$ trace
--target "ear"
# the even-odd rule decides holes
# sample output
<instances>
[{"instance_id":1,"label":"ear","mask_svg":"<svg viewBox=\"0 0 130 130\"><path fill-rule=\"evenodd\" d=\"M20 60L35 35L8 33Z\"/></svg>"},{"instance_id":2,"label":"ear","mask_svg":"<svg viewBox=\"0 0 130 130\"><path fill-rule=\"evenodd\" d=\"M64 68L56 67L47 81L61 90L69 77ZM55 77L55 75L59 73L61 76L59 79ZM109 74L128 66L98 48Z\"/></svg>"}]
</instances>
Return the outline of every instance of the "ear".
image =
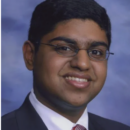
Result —
<instances>
[{"instance_id":1,"label":"ear","mask_svg":"<svg viewBox=\"0 0 130 130\"><path fill-rule=\"evenodd\" d=\"M35 53L35 48L33 44L34 43L32 43L29 41L25 41L24 45L23 46L23 55L26 66L29 70L33 70L33 66Z\"/></svg>"}]
</instances>

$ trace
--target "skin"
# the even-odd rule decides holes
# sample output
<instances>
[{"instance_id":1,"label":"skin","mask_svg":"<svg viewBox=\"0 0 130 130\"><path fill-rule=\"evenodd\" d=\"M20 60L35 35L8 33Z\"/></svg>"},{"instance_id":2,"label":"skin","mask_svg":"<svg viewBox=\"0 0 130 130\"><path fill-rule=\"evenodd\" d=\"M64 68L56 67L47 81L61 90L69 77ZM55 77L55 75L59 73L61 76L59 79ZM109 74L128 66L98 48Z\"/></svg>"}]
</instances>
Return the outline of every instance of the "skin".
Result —
<instances>
[{"instance_id":1,"label":"skin","mask_svg":"<svg viewBox=\"0 0 130 130\"><path fill-rule=\"evenodd\" d=\"M106 78L107 72L107 60L103 61L95 61L89 58L85 50L80 50L76 56L72 57L65 57L58 54L52 47L41 44L37 53L35 53L35 48L29 40L24 43L23 50L24 58L26 65L28 69L33 71L34 85L34 92L37 98L40 102L68 119L73 122L77 122L80 117L85 109L88 103L99 93L103 86ZM105 31L100 28L98 24L91 20L72 19L70 20L58 23L53 31L49 33L42 37L41 43L48 43L52 39L59 36L66 37L75 41L76 41L77 45L80 49L89 49L91 45L94 41L99 41L104 42L108 46L108 42ZM64 76L69 73L74 73L91 77L91 81L89 81L89 85L87 87L79 88L76 87L71 84L67 83ZM55 41L54 44L57 42L64 42L62 41Z\"/></svg>"}]
</instances>

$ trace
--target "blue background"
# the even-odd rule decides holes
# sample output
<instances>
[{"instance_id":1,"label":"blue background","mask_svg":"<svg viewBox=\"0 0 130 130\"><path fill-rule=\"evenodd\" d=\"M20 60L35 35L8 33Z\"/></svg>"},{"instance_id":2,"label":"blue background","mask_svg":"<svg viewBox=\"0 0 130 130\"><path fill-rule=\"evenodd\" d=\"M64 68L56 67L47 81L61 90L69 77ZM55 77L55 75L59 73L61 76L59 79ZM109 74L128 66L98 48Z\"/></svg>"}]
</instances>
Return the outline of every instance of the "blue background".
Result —
<instances>
[{"instance_id":1,"label":"blue background","mask_svg":"<svg viewBox=\"0 0 130 130\"><path fill-rule=\"evenodd\" d=\"M130 126L130 0L95 0L99 3L106 8L111 20L112 24L112 39L111 52L115 52L115 55L110 57L108 63L108 74L106 82L103 89L100 93L88 106L89 111L107 118L119 121L126 124ZM27 37L30 20L32 12L35 6L43 0L2 0L2 114L7 113L19 107L23 102L25 97L32 87L32 72L27 70L24 63L23 59L22 50L22 46Z\"/></svg>"}]
</instances>

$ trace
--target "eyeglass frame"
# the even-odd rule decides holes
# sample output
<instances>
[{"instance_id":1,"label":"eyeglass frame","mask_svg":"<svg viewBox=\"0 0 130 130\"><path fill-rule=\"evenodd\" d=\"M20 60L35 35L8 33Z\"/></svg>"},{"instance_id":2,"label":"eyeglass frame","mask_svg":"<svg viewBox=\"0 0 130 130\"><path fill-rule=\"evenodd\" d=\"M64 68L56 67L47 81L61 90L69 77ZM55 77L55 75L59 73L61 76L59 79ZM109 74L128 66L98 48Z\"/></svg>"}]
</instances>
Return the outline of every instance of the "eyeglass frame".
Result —
<instances>
[{"instance_id":1,"label":"eyeglass frame","mask_svg":"<svg viewBox=\"0 0 130 130\"><path fill-rule=\"evenodd\" d=\"M88 54L89 58L93 59L95 61L103 61L108 60L108 59L111 53L111 55L115 55L113 54L115 53L109 52L109 50L105 50L108 52L105 54L108 54L107 58L99 60L95 58L94 58L88 53L92 50L87 49L89 50L83 49L76 48L78 49L75 49L74 53L75 51L75 55L69 56L67 56L63 55L56 50L57 53L63 56L68 57L73 57L77 55L79 51L80 50L86 50ZM60 45L55 45L48 43L41 43L42 45L46 45L50 46L55 47L55 48L59 46Z\"/></svg>"}]
</instances>

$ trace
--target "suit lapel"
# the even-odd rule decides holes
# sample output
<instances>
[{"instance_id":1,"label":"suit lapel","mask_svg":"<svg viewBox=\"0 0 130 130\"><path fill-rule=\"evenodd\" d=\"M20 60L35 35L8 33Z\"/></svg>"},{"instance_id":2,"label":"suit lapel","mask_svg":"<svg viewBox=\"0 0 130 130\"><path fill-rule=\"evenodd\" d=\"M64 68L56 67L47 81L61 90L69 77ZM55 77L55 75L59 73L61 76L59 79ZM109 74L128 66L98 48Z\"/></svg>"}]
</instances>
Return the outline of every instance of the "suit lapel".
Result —
<instances>
[{"instance_id":1,"label":"suit lapel","mask_svg":"<svg viewBox=\"0 0 130 130\"><path fill-rule=\"evenodd\" d=\"M96 117L92 115L94 114L88 113L89 119L89 130L104 130L104 128L98 123L97 119L94 118Z\"/></svg>"},{"instance_id":2,"label":"suit lapel","mask_svg":"<svg viewBox=\"0 0 130 130\"><path fill-rule=\"evenodd\" d=\"M29 100L29 96L26 97L28 98L26 98L24 103L23 104L16 112L16 119L18 124L19 130L48 130L47 128L37 113L31 104Z\"/></svg>"},{"instance_id":3,"label":"suit lapel","mask_svg":"<svg viewBox=\"0 0 130 130\"><path fill-rule=\"evenodd\" d=\"M89 130L96 130L93 125L91 121L89 121Z\"/></svg>"},{"instance_id":4,"label":"suit lapel","mask_svg":"<svg viewBox=\"0 0 130 130\"><path fill-rule=\"evenodd\" d=\"M46 126L43 122L42 120L35 110L31 104L29 100L29 96L28 95L24 102L22 106L17 110L16 111L15 113L18 127L19 127L19 130L48 130ZM89 119L89 130L103 130L103 129L97 122L93 117L91 113L88 113Z\"/></svg>"}]
</instances>

